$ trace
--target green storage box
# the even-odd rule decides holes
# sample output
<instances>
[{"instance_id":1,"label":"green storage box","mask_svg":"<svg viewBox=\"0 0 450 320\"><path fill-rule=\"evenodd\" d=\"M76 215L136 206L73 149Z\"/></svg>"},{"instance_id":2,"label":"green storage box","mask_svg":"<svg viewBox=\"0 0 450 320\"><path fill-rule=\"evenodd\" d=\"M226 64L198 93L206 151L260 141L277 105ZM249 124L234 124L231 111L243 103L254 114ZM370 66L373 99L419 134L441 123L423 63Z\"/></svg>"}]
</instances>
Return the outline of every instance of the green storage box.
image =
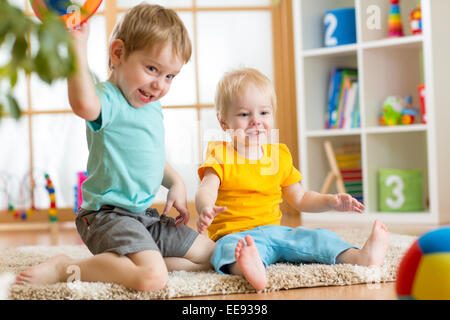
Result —
<instances>
[{"instance_id":1,"label":"green storage box","mask_svg":"<svg viewBox=\"0 0 450 320\"><path fill-rule=\"evenodd\" d=\"M379 209L382 212L410 212L423 211L424 209L423 202L423 174L422 170L411 170L389 169L379 169L378 175Z\"/></svg>"}]
</instances>

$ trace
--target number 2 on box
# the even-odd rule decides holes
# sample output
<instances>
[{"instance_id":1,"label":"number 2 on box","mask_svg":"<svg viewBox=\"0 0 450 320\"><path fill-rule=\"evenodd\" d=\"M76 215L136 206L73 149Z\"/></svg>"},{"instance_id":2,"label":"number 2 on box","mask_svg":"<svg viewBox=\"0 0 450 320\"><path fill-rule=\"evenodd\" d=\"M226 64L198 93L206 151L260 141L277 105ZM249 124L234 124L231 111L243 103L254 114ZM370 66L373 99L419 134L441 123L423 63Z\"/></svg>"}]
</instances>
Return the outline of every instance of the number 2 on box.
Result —
<instances>
[{"instance_id":1,"label":"number 2 on box","mask_svg":"<svg viewBox=\"0 0 450 320\"><path fill-rule=\"evenodd\" d=\"M324 21L325 24L329 24L329 25L326 31L325 38L325 45L328 46L336 46L338 43L337 38L332 36L334 33L338 25L338 21L335 15L329 13L325 16Z\"/></svg>"}]
</instances>

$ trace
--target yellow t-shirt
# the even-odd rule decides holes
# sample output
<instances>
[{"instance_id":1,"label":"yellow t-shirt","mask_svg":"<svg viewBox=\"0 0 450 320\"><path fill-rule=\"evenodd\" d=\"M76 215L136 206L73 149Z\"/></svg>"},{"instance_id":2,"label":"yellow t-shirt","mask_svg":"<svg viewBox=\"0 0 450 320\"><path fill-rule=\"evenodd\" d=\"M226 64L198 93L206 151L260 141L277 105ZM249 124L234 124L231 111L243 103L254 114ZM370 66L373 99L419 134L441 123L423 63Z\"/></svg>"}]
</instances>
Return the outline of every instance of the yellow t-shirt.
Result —
<instances>
[{"instance_id":1,"label":"yellow t-shirt","mask_svg":"<svg viewBox=\"0 0 450 320\"><path fill-rule=\"evenodd\" d=\"M286 145L282 144L263 144L263 157L259 160L249 160L238 153L230 143L222 141L214 141L209 143L205 161L197 171L201 180L207 167L212 168L219 178L221 183L218 192L216 206L227 206L227 211L217 215L208 229L209 237L215 241L228 234L247 230L266 225L279 225L282 215L279 205L282 201L282 187L288 186L298 182L302 179L302 175L293 165L292 157Z\"/></svg>"}]
</instances>

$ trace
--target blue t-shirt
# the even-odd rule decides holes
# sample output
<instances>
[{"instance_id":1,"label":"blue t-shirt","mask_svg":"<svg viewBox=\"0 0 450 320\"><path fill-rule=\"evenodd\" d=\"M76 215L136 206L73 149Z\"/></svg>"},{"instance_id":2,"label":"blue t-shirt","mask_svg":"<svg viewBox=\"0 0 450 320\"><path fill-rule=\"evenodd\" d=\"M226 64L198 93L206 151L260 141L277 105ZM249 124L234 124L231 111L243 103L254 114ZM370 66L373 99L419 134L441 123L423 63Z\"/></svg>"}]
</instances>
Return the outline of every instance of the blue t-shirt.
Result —
<instances>
[{"instance_id":1,"label":"blue t-shirt","mask_svg":"<svg viewBox=\"0 0 450 320\"><path fill-rule=\"evenodd\" d=\"M142 212L151 205L162 182L165 165L164 131L162 107L159 101L152 102L141 108L135 108L129 104L117 87L110 82L104 82L96 85L96 90L101 102L101 113L97 120L87 123L86 130L89 153L87 169L88 177L82 186L82 193L83 201L81 207L88 210L99 210L102 205L111 205L118 206L133 212Z\"/></svg>"}]
</instances>

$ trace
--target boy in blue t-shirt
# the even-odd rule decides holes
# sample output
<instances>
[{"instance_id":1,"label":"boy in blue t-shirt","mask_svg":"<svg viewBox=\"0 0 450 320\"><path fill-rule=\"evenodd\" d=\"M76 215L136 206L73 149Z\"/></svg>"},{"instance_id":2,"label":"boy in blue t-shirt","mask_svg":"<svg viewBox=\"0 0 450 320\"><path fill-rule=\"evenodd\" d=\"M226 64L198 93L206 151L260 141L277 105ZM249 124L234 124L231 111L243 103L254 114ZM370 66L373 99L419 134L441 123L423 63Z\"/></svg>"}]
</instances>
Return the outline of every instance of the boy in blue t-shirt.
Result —
<instances>
[{"instance_id":1,"label":"boy in blue t-shirt","mask_svg":"<svg viewBox=\"0 0 450 320\"><path fill-rule=\"evenodd\" d=\"M75 114L86 120L86 128L89 152L88 167L88 178L83 184L83 202L76 219L77 230L86 245L95 256L78 262L65 255L58 255L39 265L22 272L17 276L16 283L49 284L66 280L74 266L79 268L80 280L118 283L137 290L157 290L166 286L169 270L199 271L211 268L209 260L215 246L214 242L186 225L189 219L184 182L165 160L163 114L159 100L166 95L174 78L191 57L191 43L183 23L174 11L160 6L143 3L129 10L122 22L115 27L110 46L110 63L111 72L109 80L95 86L89 72L87 57L88 23L71 32L78 61L77 73L67 80L70 104ZM161 184L169 190L165 209L161 217L155 209L149 209ZM180 213L176 220L165 215L173 207Z\"/></svg>"}]
</instances>

